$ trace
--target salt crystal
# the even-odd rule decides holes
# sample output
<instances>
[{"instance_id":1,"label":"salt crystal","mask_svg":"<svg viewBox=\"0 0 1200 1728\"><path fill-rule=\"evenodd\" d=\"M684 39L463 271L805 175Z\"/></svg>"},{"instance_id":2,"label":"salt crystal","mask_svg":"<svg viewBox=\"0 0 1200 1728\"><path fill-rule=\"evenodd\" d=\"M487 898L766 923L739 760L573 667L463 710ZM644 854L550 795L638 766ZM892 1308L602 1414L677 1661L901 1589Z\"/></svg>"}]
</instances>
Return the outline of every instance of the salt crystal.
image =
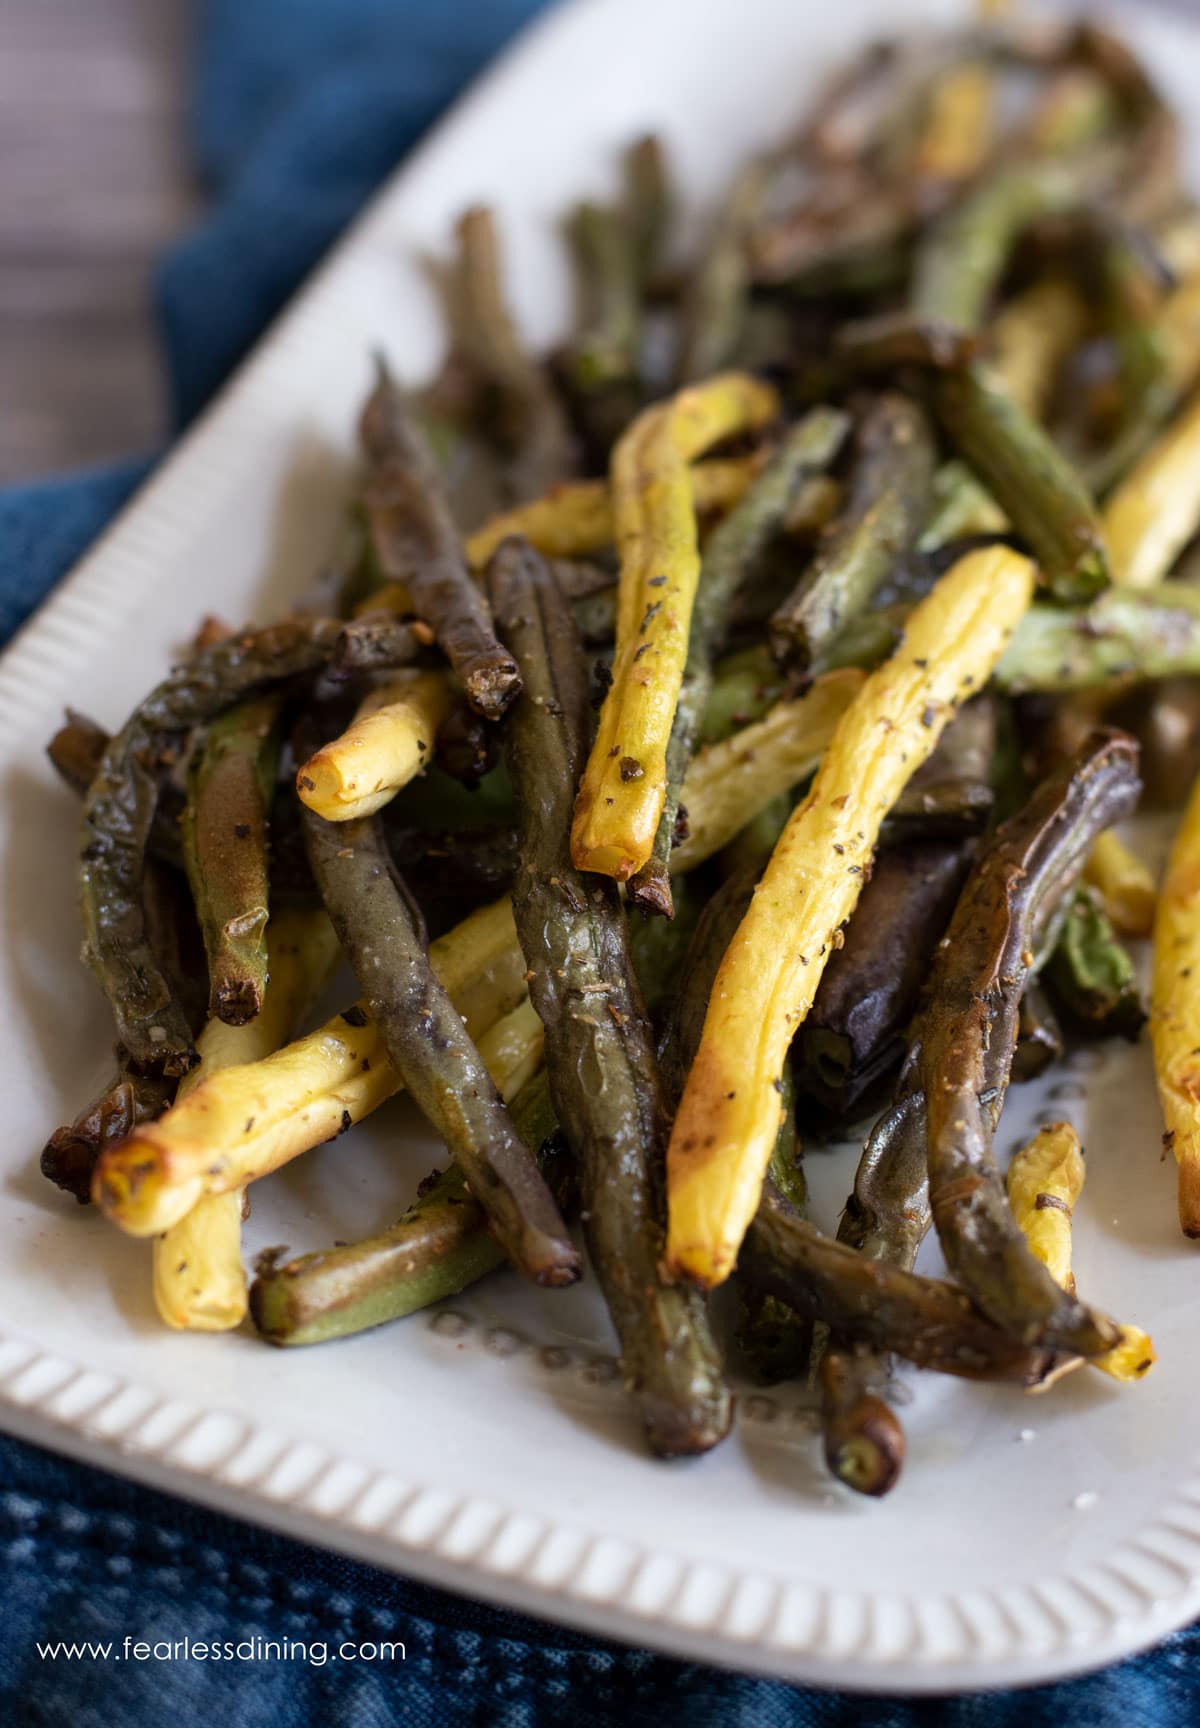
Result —
<instances>
[{"instance_id":1,"label":"salt crystal","mask_svg":"<svg viewBox=\"0 0 1200 1728\"><path fill-rule=\"evenodd\" d=\"M1097 1503L1099 1496L1095 1490L1087 1490L1079 1493L1075 1496L1071 1504L1074 1510L1087 1510Z\"/></svg>"},{"instance_id":2,"label":"salt crystal","mask_svg":"<svg viewBox=\"0 0 1200 1728\"><path fill-rule=\"evenodd\" d=\"M1035 1437L1036 1430L1030 1428L1024 1428L1019 1431L1018 1440L1025 1443L1032 1441Z\"/></svg>"}]
</instances>

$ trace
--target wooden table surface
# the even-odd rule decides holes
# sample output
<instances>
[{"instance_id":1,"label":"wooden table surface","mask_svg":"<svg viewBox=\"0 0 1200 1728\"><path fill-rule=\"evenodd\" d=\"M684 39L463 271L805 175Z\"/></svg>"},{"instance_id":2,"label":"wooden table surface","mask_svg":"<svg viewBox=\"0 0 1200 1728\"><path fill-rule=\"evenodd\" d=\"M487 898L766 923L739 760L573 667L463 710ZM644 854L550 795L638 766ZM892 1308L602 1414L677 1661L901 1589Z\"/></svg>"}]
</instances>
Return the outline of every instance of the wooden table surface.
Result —
<instances>
[{"instance_id":1,"label":"wooden table surface","mask_svg":"<svg viewBox=\"0 0 1200 1728\"><path fill-rule=\"evenodd\" d=\"M188 0L0 0L0 483L151 449L166 428L152 305L152 262L197 210L198 196L189 182L184 139L183 72L189 24Z\"/></svg>"}]
</instances>

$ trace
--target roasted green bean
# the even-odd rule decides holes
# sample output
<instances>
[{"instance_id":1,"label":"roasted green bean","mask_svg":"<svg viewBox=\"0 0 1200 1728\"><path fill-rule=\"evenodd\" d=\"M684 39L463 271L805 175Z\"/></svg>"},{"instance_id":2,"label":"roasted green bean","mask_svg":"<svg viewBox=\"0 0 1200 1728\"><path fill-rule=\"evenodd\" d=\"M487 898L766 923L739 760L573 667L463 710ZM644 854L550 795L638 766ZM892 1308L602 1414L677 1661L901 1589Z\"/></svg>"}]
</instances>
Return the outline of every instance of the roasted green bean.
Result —
<instances>
[{"instance_id":1,"label":"roasted green bean","mask_svg":"<svg viewBox=\"0 0 1200 1728\"><path fill-rule=\"evenodd\" d=\"M1014 695L1035 691L1064 692L1109 686L1121 680L1151 680L1200 673L1200 590L1175 581L1138 592L1113 587L1086 610L1035 604L1022 619L994 674L998 687Z\"/></svg>"},{"instance_id":2,"label":"roasted green bean","mask_svg":"<svg viewBox=\"0 0 1200 1728\"><path fill-rule=\"evenodd\" d=\"M498 620L522 667L526 687L509 721L508 761L521 810L523 862L514 890L514 916L529 968L530 996L546 1027L546 1059L552 1098L575 1159L588 1250L620 1341L624 1370L655 1452L669 1455L707 1450L730 1425L730 1403L701 1295L662 1281L662 1169L667 1117L650 1032L632 970L627 930L616 884L582 875L570 862L569 835L574 789L586 758L588 739L587 689L575 623L543 560L523 542L509 541L496 552L487 575Z\"/></svg>"},{"instance_id":3,"label":"roasted green bean","mask_svg":"<svg viewBox=\"0 0 1200 1728\"><path fill-rule=\"evenodd\" d=\"M497 641L481 590L473 580L432 459L394 381L381 364L376 385L361 418L360 435L371 469L363 498L374 552L384 579L405 585L422 619L434 633L475 709L489 719L499 718L519 690L519 676L511 657Z\"/></svg>"},{"instance_id":4,"label":"roasted green bean","mask_svg":"<svg viewBox=\"0 0 1200 1728\"><path fill-rule=\"evenodd\" d=\"M346 623L331 662L331 672L336 678L389 670L408 663L433 641L432 632L423 624L405 619L390 610L369 611Z\"/></svg>"},{"instance_id":5,"label":"roasted green bean","mask_svg":"<svg viewBox=\"0 0 1200 1728\"><path fill-rule=\"evenodd\" d=\"M878 1355L859 1356L842 1348L827 1348L821 1357L817 1377L821 1398L821 1414L824 1456L831 1473L854 1491L877 1498L891 1491L900 1477L906 1453L906 1439L902 1423L880 1392L874 1389L870 1375L885 1364Z\"/></svg>"},{"instance_id":6,"label":"roasted green bean","mask_svg":"<svg viewBox=\"0 0 1200 1728\"><path fill-rule=\"evenodd\" d=\"M508 503L519 503L541 495L574 471L575 455L565 412L545 368L526 353L506 304L501 277L499 241L492 211L477 205L464 213L457 226L458 256L447 287L452 333L456 349L483 390L485 419L491 436L506 457Z\"/></svg>"},{"instance_id":7,"label":"roasted green bean","mask_svg":"<svg viewBox=\"0 0 1200 1728\"><path fill-rule=\"evenodd\" d=\"M68 709L65 723L55 734L47 748L47 754L64 784L81 797L85 796L99 769L111 735L97 723ZM148 854L173 867L182 868L181 822L184 798L181 786L173 779L160 784L159 797L147 843Z\"/></svg>"},{"instance_id":8,"label":"roasted green bean","mask_svg":"<svg viewBox=\"0 0 1200 1728\"><path fill-rule=\"evenodd\" d=\"M155 688L110 741L85 801L81 844L80 887L85 935L84 955L113 1006L119 1038L135 1071L179 1075L194 1065L195 1053L185 1015L149 946L141 888L148 842L158 805L161 774L181 749L186 734L243 701L318 670L329 660L343 627L335 620L296 617L263 630L238 634L205 650Z\"/></svg>"},{"instance_id":9,"label":"roasted green bean","mask_svg":"<svg viewBox=\"0 0 1200 1728\"><path fill-rule=\"evenodd\" d=\"M624 209L584 202L577 205L568 220L567 234L575 264L577 330L563 357L562 370L575 413L590 449L602 460L641 404L640 355L641 271L638 236Z\"/></svg>"},{"instance_id":10,"label":"roasted green bean","mask_svg":"<svg viewBox=\"0 0 1200 1728\"><path fill-rule=\"evenodd\" d=\"M304 819L310 862L335 930L352 965L392 1062L413 1097L458 1160L497 1237L519 1271L538 1283L556 1287L579 1277L578 1258L550 1192L530 1152L519 1137L460 1015L432 970L424 941L391 862L377 817L333 824L306 810Z\"/></svg>"},{"instance_id":11,"label":"roasted green bean","mask_svg":"<svg viewBox=\"0 0 1200 1728\"><path fill-rule=\"evenodd\" d=\"M47 748L47 753L56 771L67 786L82 797L86 794L98 770L109 741L109 734L98 723L68 707L64 723L54 735Z\"/></svg>"},{"instance_id":12,"label":"roasted green bean","mask_svg":"<svg viewBox=\"0 0 1200 1728\"><path fill-rule=\"evenodd\" d=\"M735 1338L740 1355L760 1384L771 1385L803 1378L807 1371L813 1343L813 1324L777 1298L737 1279L738 1308ZM775 1193L802 1213L806 1202L806 1183L800 1158L795 1116L794 1088L790 1068L783 1075L784 1115L766 1178Z\"/></svg>"},{"instance_id":13,"label":"roasted green bean","mask_svg":"<svg viewBox=\"0 0 1200 1728\"><path fill-rule=\"evenodd\" d=\"M1009 1064L1017 1036L1021 996L1035 960L1034 931L1074 883L1096 837L1133 808L1139 792L1134 741L1119 733L1101 733L1074 759L1044 780L1023 810L1006 822L971 874L933 968L920 1028L919 1075L926 1099L930 1204L949 1268L982 1309L1019 1339L1085 1355L1096 1355L1115 1344L1119 1329L1057 1286L1030 1252L1013 1218L990 1151L994 1121L983 1099L998 1060Z\"/></svg>"},{"instance_id":14,"label":"roasted green bean","mask_svg":"<svg viewBox=\"0 0 1200 1728\"><path fill-rule=\"evenodd\" d=\"M929 512L934 464L933 435L921 407L900 395L884 394L870 405L857 426L854 467L844 511L827 532L812 565L771 620L771 639L780 657L805 669L820 659L848 622L865 610L879 588L913 546Z\"/></svg>"},{"instance_id":15,"label":"roasted green bean","mask_svg":"<svg viewBox=\"0 0 1200 1728\"><path fill-rule=\"evenodd\" d=\"M787 682L765 643L726 654L713 667L709 691L704 707L697 740L700 745L719 743L741 728L762 719L771 707L786 694Z\"/></svg>"},{"instance_id":16,"label":"roasted green bean","mask_svg":"<svg viewBox=\"0 0 1200 1728\"><path fill-rule=\"evenodd\" d=\"M1133 960L1115 930L1098 896L1088 888L1078 888L1072 897L1056 945L1045 970L1046 985L1071 1024L1098 1036L1117 1035L1135 1042L1148 1017L1138 988Z\"/></svg>"},{"instance_id":17,"label":"roasted green bean","mask_svg":"<svg viewBox=\"0 0 1200 1728\"><path fill-rule=\"evenodd\" d=\"M42 1175L83 1204L90 1204L92 1178L100 1153L108 1146L124 1140L135 1127L160 1115L172 1100L176 1082L161 1075L137 1075L121 1071L73 1123L55 1130L41 1153L40 1167Z\"/></svg>"},{"instance_id":18,"label":"roasted green bean","mask_svg":"<svg viewBox=\"0 0 1200 1728\"><path fill-rule=\"evenodd\" d=\"M826 1322L834 1332L876 1350L893 1351L920 1366L963 1377L1014 1381L1028 1386L1042 1383L1057 1365L1052 1352L1043 1347L1026 1345L979 1313L962 1291L952 1285L901 1270L826 1237L781 1201L767 1193L744 1239L738 1269L752 1283L772 1293L801 1313Z\"/></svg>"},{"instance_id":19,"label":"roasted green bean","mask_svg":"<svg viewBox=\"0 0 1200 1728\"><path fill-rule=\"evenodd\" d=\"M1006 394L981 363L975 362L936 373L933 382L933 402L948 436L1038 562L1042 579L1060 600L1087 600L1101 590L1109 580L1109 566L1099 519L1088 492L1047 433Z\"/></svg>"},{"instance_id":20,"label":"roasted green bean","mask_svg":"<svg viewBox=\"0 0 1200 1728\"><path fill-rule=\"evenodd\" d=\"M750 900L761 860L729 877L704 908L687 951L659 1044L662 1077L670 1107L677 1103L702 1030L705 1011L720 962ZM803 1376L812 1345L812 1324L774 1296L737 1280L736 1340L742 1356L760 1382L770 1384ZM769 1178L775 1192L800 1212L805 1207L806 1185L799 1155L790 1069L783 1075L784 1115L771 1159Z\"/></svg>"},{"instance_id":21,"label":"roasted green bean","mask_svg":"<svg viewBox=\"0 0 1200 1728\"><path fill-rule=\"evenodd\" d=\"M624 166L626 218L632 231L638 282L643 295L653 283L662 264L669 240L674 208L674 199L663 143L656 134L647 134L637 140L625 154Z\"/></svg>"},{"instance_id":22,"label":"roasted green bean","mask_svg":"<svg viewBox=\"0 0 1200 1728\"><path fill-rule=\"evenodd\" d=\"M249 1292L250 1312L258 1331L272 1343L285 1346L313 1344L356 1333L402 1317L460 1292L506 1262L505 1250L489 1231L487 1215L473 1196L461 1166L456 1161L423 1181L416 1199L394 1226L372 1237L282 1261L273 1256L264 1258ZM544 1168L566 1164L543 1070L524 1086L511 1105L513 1125ZM550 1171L550 1181L557 1187L566 1171Z\"/></svg>"},{"instance_id":23,"label":"roasted green bean","mask_svg":"<svg viewBox=\"0 0 1200 1728\"><path fill-rule=\"evenodd\" d=\"M919 320L971 332L979 329L1019 234L1036 219L1084 208L1105 176L1111 158L1093 147L1073 154L1014 163L1000 168L934 226L917 252L911 303Z\"/></svg>"},{"instance_id":24,"label":"roasted green bean","mask_svg":"<svg viewBox=\"0 0 1200 1728\"><path fill-rule=\"evenodd\" d=\"M581 300L578 331L569 350L568 362L575 387L586 392L616 386L636 388L639 302L639 271L636 238L622 211L585 201L576 206L568 222L568 235L576 258L578 290ZM630 417L630 403L626 402L624 420Z\"/></svg>"},{"instance_id":25,"label":"roasted green bean","mask_svg":"<svg viewBox=\"0 0 1200 1728\"><path fill-rule=\"evenodd\" d=\"M229 710L212 723L192 763L183 827L184 858L203 933L209 973L209 1012L228 1024L240 1025L253 1018L261 1008L267 975L266 927L269 911L267 839L270 807L278 765L280 706L278 695L269 695Z\"/></svg>"},{"instance_id":26,"label":"roasted green bean","mask_svg":"<svg viewBox=\"0 0 1200 1728\"><path fill-rule=\"evenodd\" d=\"M792 1048L798 1087L827 1111L846 1117L866 1094L898 1067L905 1048L904 1033L926 977L932 954L948 922L970 861L962 841L919 841L882 851L845 934L844 946L831 957L810 1012Z\"/></svg>"},{"instance_id":27,"label":"roasted green bean","mask_svg":"<svg viewBox=\"0 0 1200 1728\"><path fill-rule=\"evenodd\" d=\"M1011 1077L1014 1082L1021 1083L1037 1078L1064 1055L1065 1047L1062 1032L1053 1008L1039 979L1034 978L1027 984L1021 1000L1018 1024L1018 1036L1013 1058Z\"/></svg>"},{"instance_id":28,"label":"roasted green bean","mask_svg":"<svg viewBox=\"0 0 1200 1728\"><path fill-rule=\"evenodd\" d=\"M748 234L761 206L768 172L763 164L754 161L739 174L711 234L698 269L692 274L683 307L683 330L677 378L681 384L702 380L732 361L744 326L749 295Z\"/></svg>"}]
</instances>

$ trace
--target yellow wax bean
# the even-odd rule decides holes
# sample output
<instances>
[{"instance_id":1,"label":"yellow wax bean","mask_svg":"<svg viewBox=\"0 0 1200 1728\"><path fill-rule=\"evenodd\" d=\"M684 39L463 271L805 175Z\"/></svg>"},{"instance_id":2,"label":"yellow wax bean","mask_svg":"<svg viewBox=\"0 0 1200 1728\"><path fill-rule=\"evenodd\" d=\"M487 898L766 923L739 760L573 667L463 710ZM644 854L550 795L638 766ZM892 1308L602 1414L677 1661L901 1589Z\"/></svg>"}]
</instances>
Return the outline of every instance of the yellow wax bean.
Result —
<instances>
[{"instance_id":1,"label":"yellow wax bean","mask_svg":"<svg viewBox=\"0 0 1200 1728\"><path fill-rule=\"evenodd\" d=\"M990 548L961 558L911 615L902 646L864 684L841 718L808 796L792 815L717 975L697 1053L677 1115L668 1151L668 1267L709 1286L728 1277L758 1200L781 1117L778 1081L795 1031L809 1011L824 965L858 899L882 823L914 771L928 758L957 705L982 688L1032 597L1034 572L1030 561L1004 548Z\"/></svg>"},{"instance_id":2,"label":"yellow wax bean","mask_svg":"<svg viewBox=\"0 0 1200 1728\"><path fill-rule=\"evenodd\" d=\"M617 606L616 646L611 682L601 712L597 734L579 790L572 832L572 856L577 867L626 880L649 859L666 795L666 753L680 691L700 563L694 487L689 464L703 449L732 435L763 426L779 412L776 392L745 374L726 373L682 391L668 401L643 412L617 443L611 469L612 504L621 566Z\"/></svg>"}]
</instances>

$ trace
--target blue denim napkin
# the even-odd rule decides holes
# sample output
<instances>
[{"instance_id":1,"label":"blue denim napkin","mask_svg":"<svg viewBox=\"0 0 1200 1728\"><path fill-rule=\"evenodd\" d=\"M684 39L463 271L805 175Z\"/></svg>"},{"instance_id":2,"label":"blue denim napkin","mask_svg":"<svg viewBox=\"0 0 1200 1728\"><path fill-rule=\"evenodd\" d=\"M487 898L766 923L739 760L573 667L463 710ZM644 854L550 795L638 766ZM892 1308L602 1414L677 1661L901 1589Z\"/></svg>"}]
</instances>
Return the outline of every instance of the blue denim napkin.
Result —
<instances>
[{"instance_id":1,"label":"blue denim napkin","mask_svg":"<svg viewBox=\"0 0 1200 1728\"><path fill-rule=\"evenodd\" d=\"M791 1728L1048 1725L1088 1720L1092 1728L1189 1728L1200 1713L1200 1639L1194 1629L1105 1674L1036 1692L916 1703L818 1693L621 1648L441 1593L252 1528L12 1440L0 1439L0 1721L40 1728L148 1728L215 1710L234 1728L381 1728L385 1724L518 1728L567 1719L578 1726L688 1721L689 1728ZM206 0L199 10L194 110L194 152L213 201L208 221L170 254L160 276L160 307L179 426L202 405L360 204L455 93L537 7L538 0ZM0 494L0 641L22 622L145 476L149 459ZM154 1647L188 1640L222 1648L222 1656L164 1658ZM341 1644L370 1648L400 1639L406 1656L334 1657ZM269 1651L286 1641L290 1660Z\"/></svg>"}]
</instances>

